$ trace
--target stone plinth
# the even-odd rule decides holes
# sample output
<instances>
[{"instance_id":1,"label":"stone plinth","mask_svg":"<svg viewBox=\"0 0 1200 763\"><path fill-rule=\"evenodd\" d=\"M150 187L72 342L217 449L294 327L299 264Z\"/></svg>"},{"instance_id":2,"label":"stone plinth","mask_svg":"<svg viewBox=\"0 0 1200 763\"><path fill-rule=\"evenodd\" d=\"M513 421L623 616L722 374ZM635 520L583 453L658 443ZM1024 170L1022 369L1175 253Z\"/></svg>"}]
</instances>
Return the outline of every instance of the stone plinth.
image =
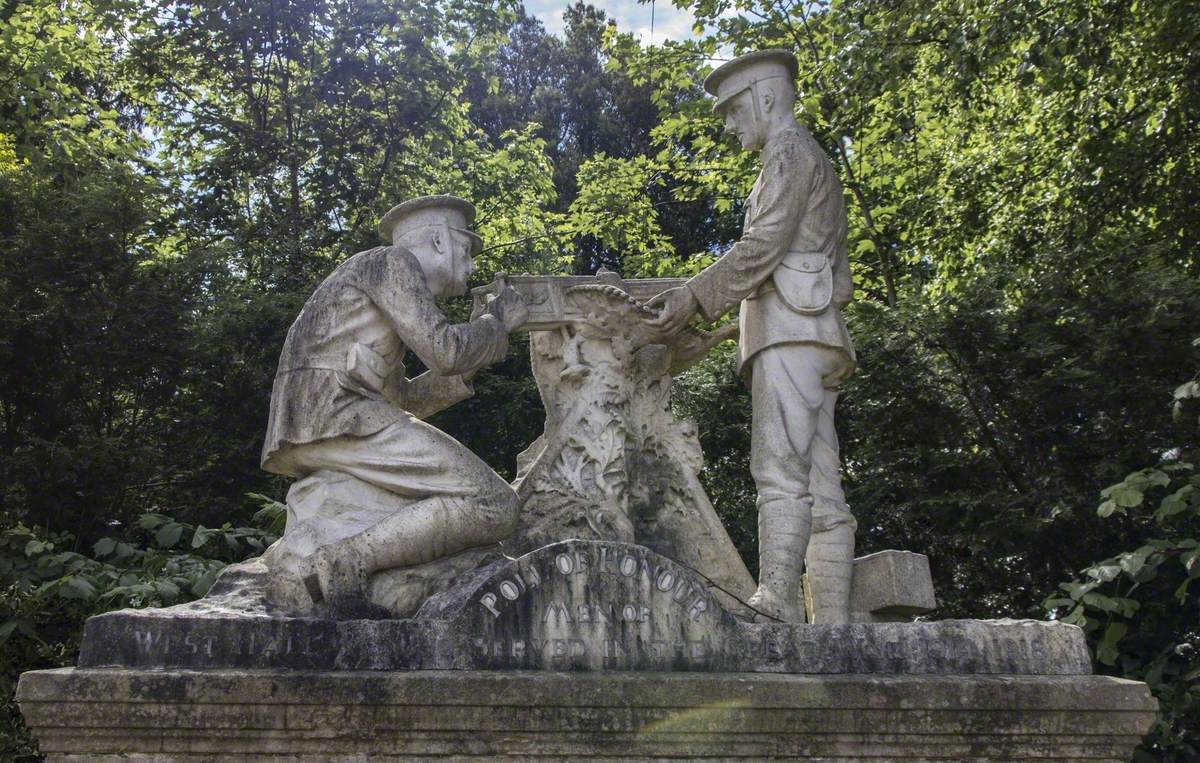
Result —
<instances>
[{"instance_id":1,"label":"stone plinth","mask_svg":"<svg viewBox=\"0 0 1200 763\"><path fill-rule=\"evenodd\" d=\"M1106 677L702 674L431 671L401 672L313 672L242 670L66 669L25 673L16 696L49 761L359 761L363 760L535 758L583 760L742 759L1008 761L1124 761L1154 720L1156 705L1145 685Z\"/></svg>"},{"instance_id":2,"label":"stone plinth","mask_svg":"<svg viewBox=\"0 0 1200 763\"><path fill-rule=\"evenodd\" d=\"M1073 625L1031 621L886 622L814 625L740 621L721 606L709 579L645 547L611 541L560 542L477 570L425 603L412 619L346 620L276 617L219 606L217 598L166 609L122 610L88 620L78 668L25 673L17 699L44 752L53 760L390 760L450 758L648 759L977 760L1124 761L1154 719L1156 704L1143 684L1093 675L1082 631Z\"/></svg>"},{"instance_id":3,"label":"stone plinth","mask_svg":"<svg viewBox=\"0 0 1200 763\"><path fill-rule=\"evenodd\" d=\"M567 541L488 566L426 602L412 619L343 621L269 616L211 607L207 600L165 609L122 610L91 618L86 625L79 663L80 667L301 669L306 670L403 670L434 669L699 671L703 672L1086 675L1092 670L1082 631L1074 626L1048 622L956 620L908 623L796 624L739 621L721 606L710 583L689 568L638 545L597 541Z\"/></svg>"}]
</instances>

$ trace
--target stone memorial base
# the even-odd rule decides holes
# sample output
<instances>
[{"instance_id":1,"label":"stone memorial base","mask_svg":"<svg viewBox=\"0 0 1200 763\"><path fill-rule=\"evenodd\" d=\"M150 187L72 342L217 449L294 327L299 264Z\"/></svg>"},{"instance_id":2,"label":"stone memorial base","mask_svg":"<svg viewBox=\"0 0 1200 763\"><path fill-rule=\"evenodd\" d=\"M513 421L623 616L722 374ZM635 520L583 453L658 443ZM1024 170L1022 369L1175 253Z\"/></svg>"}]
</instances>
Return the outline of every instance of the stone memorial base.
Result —
<instances>
[{"instance_id":1,"label":"stone memorial base","mask_svg":"<svg viewBox=\"0 0 1200 763\"><path fill-rule=\"evenodd\" d=\"M802 675L730 673L607 673L444 671L380 672L369 671L157 670L108 668L39 671L23 675L17 698L49 761L330 761L460 759L640 760L797 759L828 761L1125 761L1154 720L1156 704L1143 684L1101 676L961 675Z\"/></svg>"},{"instance_id":2,"label":"stone memorial base","mask_svg":"<svg viewBox=\"0 0 1200 763\"><path fill-rule=\"evenodd\" d=\"M532 759L742 759L1010 761L1125 761L1154 720L1157 705L1144 684L1093 675L1082 630L1059 623L1014 620L805 624L746 622L724 610L708 579L644 547L620 542L563 541L480 569L429 600L410 619L344 620L286 617L234 607L237 599L219 595L167 609L123 610L91 618L86 625L78 668L25 673L17 689L20 708L49 760L283 760ZM880 557L879 563L899 569L901 557Z\"/></svg>"}]
</instances>

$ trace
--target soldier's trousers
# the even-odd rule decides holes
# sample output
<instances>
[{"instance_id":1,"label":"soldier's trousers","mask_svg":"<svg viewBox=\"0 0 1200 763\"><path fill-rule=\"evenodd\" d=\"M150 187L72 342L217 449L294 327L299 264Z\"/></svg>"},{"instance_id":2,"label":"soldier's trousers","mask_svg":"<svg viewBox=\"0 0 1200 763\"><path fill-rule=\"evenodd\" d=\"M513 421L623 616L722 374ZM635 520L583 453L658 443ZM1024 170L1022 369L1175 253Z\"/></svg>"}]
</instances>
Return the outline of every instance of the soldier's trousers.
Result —
<instances>
[{"instance_id":1,"label":"soldier's trousers","mask_svg":"<svg viewBox=\"0 0 1200 763\"><path fill-rule=\"evenodd\" d=\"M331 472L350 476L375 489L376 504L385 506L381 519L340 543L350 545L364 576L377 570L420 564L466 548L497 542L511 534L516 524L518 505L516 493L496 472L454 438L424 422L408 416L367 437L342 436L290 448L286 457L296 473L313 475L294 484L288 496L289 512L312 482Z\"/></svg>"},{"instance_id":2,"label":"soldier's trousers","mask_svg":"<svg viewBox=\"0 0 1200 763\"><path fill-rule=\"evenodd\" d=\"M752 371L753 412L751 466L758 493L760 570L759 583L760 603L770 603L778 618L791 622L803 622L800 594L801 571L807 566L812 623L848 623L856 522L846 506L840 478L838 442L833 419L838 390L825 380L838 378L845 359L838 351L821 345L791 344L768 347L754 356Z\"/></svg>"},{"instance_id":3,"label":"soldier's trousers","mask_svg":"<svg viewBox=\"0 0 1200 763\"><path fill-rule=\"evenodd\" d=\"M841 484L838 440L834 424L834 411L838 394L836 387L826 387L825 382L845 361L837 350L815 344L786 344L764 348L752 358L752 390L753 412L751 452L751 471L757 487L759 506L777 500L801 501L812 507L812 531L820 533L841 525L857 526L848 510Z\"/></svg>"}]
</instances>

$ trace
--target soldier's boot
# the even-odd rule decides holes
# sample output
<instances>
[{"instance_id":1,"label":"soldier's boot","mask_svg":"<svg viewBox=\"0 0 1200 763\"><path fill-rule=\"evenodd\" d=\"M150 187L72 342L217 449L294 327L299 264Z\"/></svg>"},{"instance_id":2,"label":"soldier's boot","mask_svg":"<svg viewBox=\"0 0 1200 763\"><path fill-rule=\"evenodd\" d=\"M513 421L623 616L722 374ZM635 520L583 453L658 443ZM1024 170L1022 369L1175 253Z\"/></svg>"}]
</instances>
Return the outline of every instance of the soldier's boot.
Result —
<instances>
[{"instance_id":1,"label":"soldier's boot","mask_svg":"<svg viewBox=\"0 0 1200 763\"><path fill-rule=\"evenodd\" d=\"M819 624L840 624L850 622L850 596L853 572L855 545L854 539L855 527L849 524L838 524L830 528L813 533L806 555L807 580L813 605L813 622Z\"/></svg>"},{"instance_id":2,"label":"soldier's boot","mask_svg":"<svg viewBox=\"0 0 1200 763\"><path fill-rule=\"evenodd\" d=\"M369 576L376 571L422 564L466 549L494 543L511 535L517 523L518 504L516 494L504 483L503 488L492 493L475 497L432 497L405 507L358 534L323 546L313 556L313 574L305 582L314 599L323 598L334 615L340 619L355 612L367 613L354 616L369 616L374 609L366 604L366 593Z\"/></svg>"},{"instance_id":3,"label":"soldier's boot","mask_svg":"<svg viewBox=\"0 0 1200 763\"><path fill-rule=\"evenodd\" d=\"M801 579L804 567L805 550L809 540L812 519L811 498L796 500L779 498L759 505L759 583L757 591L747 603L754 609L774 619L789 623L804 623L804 610L801 597Z\"/></svg>"}]
</instances>

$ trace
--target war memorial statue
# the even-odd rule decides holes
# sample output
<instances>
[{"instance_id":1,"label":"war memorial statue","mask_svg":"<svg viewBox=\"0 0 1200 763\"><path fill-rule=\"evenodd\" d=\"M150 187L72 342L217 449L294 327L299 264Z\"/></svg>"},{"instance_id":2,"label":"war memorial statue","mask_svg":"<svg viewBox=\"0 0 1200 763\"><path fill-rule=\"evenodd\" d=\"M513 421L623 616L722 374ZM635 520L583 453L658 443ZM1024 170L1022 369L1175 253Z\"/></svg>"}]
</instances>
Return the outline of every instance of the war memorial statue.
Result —
<instances>
[{"instance_id":1,"label":"war memorial statue","mask_svg":"<svg viewBox=\"0 0 1200 763\"><path fill-rule=\"evenodd\" d=\"M738 370L750 381L752 402L751 469L758 491L760 576L751 605L787 622L804 622L800 593L806 558L817 623L849 623L855 523L842 492L834 414L838 383L853 370L857 359L840 309L852 299L853 289L847 252L847 222L842 189L831 163L807 129L794 116L796 60L790 51L765 51L744 56L712 72L703 85L716 98L713 108L744 149L762 152L762 168L748 199L743 236L722 258L683 285L656 297L650 305L662 307L654 323L672 331L698 313L714 321L741 302Z\"/></svg>"},{"instance_id":2,"label":"war memorial statue","mask_svg":"<svg viewBox=\"0 0 1200 763\"><path fill-rule=\"evenodd\" d=\"M1145 684L1094 675L1082 630L1071 625L1027 620L925 620L936 606L926 556L896 549L854 558L855 520L842 493L834 412L839 384L858 362L841 310L852 297L843 191L827 156L794 114L796 62L789 50L746 54L717 68L704 82L728 131L763 158L739 240L709 268L690 279L629 279L604 271L591 276L502 276L471 291L475 309L466 323L451 324L434 299L465 294L480 244L468 201L445 195L406 200L382 217L382 246L349 257L319 285L288 332L275 378L261 465L291 478L284 535L260 557L228 567L202 599L175 607L113 611L87 620L77 668L24 673L16 698L49 761L553 759L1124 761L1155 719L1156 704ZM695 424L673 416L671 379L735 336L753 407L751 470L756 483L761 570L755 582L698 479L704 460ZM474 376L505 355L513 332L525 332L545 414L544 431L519 457L511 485L460 443L424 420L471 395ZM716 321L740 304L739 322L701 331L693 320ZM406 352L429 370L409 379Z\"/></svg>"},{"instance_id":3,"label":"war memorial statue","mask_svg":"<svg viewBox=\"0 0 1200 763\"><path fill-rule=\"evenodd\" d=\"M497 542L512 534L517 522L517 496L511 487L476 455L421 419L471 395L469 376L506 356L509 333L523 323L529 311L513 289L502 290L480 315L461 325L452 325L435 304L435 297L464 296L481 242L470 229L476 211L469 203L447 195L408 200L389 211L380 224L381 237L392 244L356 254L337 268L315 291L288 332L275 378L262 463L265 470L298 478L289 491L285 536L264 555L268 568L308 587L287 598L295 610L309 609L303 593L335 610L349 611L365 601L366 581L377 570L418 565L465 549ZM429 370L414 379L405 378L405 351L411 351Z\"/></svg>"}]
</instances>

